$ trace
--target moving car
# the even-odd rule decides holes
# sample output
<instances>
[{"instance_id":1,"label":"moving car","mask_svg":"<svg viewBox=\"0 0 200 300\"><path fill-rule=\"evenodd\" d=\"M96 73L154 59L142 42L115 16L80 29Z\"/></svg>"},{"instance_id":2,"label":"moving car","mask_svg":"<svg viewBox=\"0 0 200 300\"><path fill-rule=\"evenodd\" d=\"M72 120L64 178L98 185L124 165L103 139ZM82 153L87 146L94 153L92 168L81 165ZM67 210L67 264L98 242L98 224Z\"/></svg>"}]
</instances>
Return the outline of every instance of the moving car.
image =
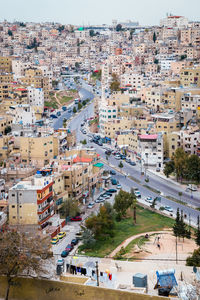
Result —
<instances>
[{"instance_id":1,"label":"moving car","mask_svg":"<svg viewBox=\"0 0 200 300\"><path fill-rule=\"evenodd\" d=\"M198 190L197 187L191 184L188 184L186 190L187 191L197 191Z\"/></svg>"},{"instance_id":2,"label":"moving car","mask_svg":"<svg viewBox=\"0 0 200 300\"><path fill-rule=\"evenodd\" d=\"M82 217L80 216L76 216L74 217L73 217L69 220L72 221L82 221Z\"/></svg>"},{"instance_id":3,"label":"moving car","mask_svg":"<svg viewBox=\"0 0 200 300\"><path fill-rule=\"evenodd\" d=\"M169 206L164 206L164 208L166 211L173 212L173 208Z\"/></svg>"},{"instance_id":4,"label":"moving car","mask_svg":"<svg viewBox=\"0 0 200 300\"><path fill-rule=\"evenodd\" d=\"M51 241L51 244L54 245L58 243L59 239L57 236L55 237L53 237Z\"/></svg>"},{"instance_id":5,"label":"moving car","mask_svg":"<svg viewBox=\"0 0 200 300\"><path fill-rule=\"evenodd\" d=\"M57 237L60 239L62 239L65 235L66 237L66 232L62 232L58 233Z\"/></svg>"}]
</instances>

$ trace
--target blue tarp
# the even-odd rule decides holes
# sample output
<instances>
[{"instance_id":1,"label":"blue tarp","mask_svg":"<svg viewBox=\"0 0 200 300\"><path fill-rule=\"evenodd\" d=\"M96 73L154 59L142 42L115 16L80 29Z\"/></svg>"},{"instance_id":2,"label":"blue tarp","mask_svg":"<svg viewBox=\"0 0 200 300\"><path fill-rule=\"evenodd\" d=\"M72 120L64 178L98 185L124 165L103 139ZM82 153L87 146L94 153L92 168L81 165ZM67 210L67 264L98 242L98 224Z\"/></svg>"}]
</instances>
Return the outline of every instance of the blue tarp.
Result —
<instances>
[{"instance_id":1,"label":"blue tarp","mask_svg":"<svg viewBox=\"0 0 200 300\"><path fill-rule=\"evenodd\" d=\"M171 270L157 271L156 270L157 280L157 284L161 287L173 287L178 285L175 277L175 270L173 269L169 269Z\"/></svg>"}]
</instances>

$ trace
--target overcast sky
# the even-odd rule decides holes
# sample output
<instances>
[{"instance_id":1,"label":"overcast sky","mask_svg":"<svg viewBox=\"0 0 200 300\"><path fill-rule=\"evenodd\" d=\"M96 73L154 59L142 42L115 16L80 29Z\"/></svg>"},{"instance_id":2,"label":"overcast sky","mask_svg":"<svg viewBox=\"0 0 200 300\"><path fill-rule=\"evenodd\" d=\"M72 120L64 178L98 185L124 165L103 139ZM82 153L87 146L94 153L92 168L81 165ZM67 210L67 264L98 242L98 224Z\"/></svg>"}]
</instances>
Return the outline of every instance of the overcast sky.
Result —
<instances>
[{"instance_id":1,"label":"overcast sky","mask_svg":"<svg viewBox=\"0 0 200 300\"><path fill-rule=\"evenodd\" d=\"M170 13L178 15L183 15L189 18L189 20L200 20L200 0L136 0L58 0L1 0L0 19L1 21L5 19L9 21L28 21L41 22L48 21L59 22L65 24L87 25L90 24L111 24L113 19L117 19L119 22L129 20L137 21L142 25L158 25L160 19L166 16L166 13Z\"/></svg>"}]
</instances>

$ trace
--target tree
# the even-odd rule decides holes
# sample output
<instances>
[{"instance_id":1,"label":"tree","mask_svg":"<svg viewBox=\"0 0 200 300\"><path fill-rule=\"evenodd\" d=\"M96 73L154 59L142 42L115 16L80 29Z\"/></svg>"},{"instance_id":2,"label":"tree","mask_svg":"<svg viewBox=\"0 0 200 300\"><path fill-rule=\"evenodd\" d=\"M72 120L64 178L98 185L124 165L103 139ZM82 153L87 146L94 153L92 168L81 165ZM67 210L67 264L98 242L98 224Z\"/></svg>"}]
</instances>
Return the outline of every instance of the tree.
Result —
<instances>
[{"instance_id":1,"label":"tree","mask_svg":"<svg viewBox=\"0 0 200 300\"><path fill-rule=\"evenodd\" d=\"M74 115L77 111L76 107L74 105L73 110Z\"/></svg>"},{"instance_id":2,"label":"tree","mask_svg":"<svg viewBox=\"0 0 200 300\"><path fill-rule=\"evenodd\" d=\"M158 59L154 59L154 63L157 64L159 63L159 60Z\"/></svg>"},{"instance_id":3,"label":"tree","mask_svg":"<svg viewBox=\"0 0 200 300\"><path fill-rule=\"evenodd\" d=\"M63 120L63 128L66 128L67 119L65 117Z\"/></svg>"},{"instance_id":4,"label":"tree","mask_svg":"<svg viewBox=\"0 0 200 300\"><path fill-rule=\"evenodd\" d=\"M84 247L84 248L88 249L92 247L95 243L95 240L94 235L92 231L86 228L83 232L82 236L82 240Z\"/></svg>"},{"instance_id":5,"label":"tree","mask_svg":"<svg viewBox=\"0 0 200 300\"><path fill-rule=\"evenodd\" d=\"M123 167L123 162L122 164L121 160L118 166L121 170Z\"/></svg>"},{"instance_id":6,"label":"tree","mask_svg":"<svg viewBox=\"0 0 200 300\"><path fill-rule=\"evenodd\" d=\"M157 39L156 33L154 31L153 36L153 42L155 43Z\"/></svg>"},{"instance_id":7,"label":"tree","mask_svg":"<svg viewBox=\"0 0 200 300\"><path fill-rule=\"evenodd\" d=\"M6 126L5 131L5 135L6 135L12 131L12 130L11 126Z\"/></svg>"},{"instance_id":8,"label":"tree","mask_svg":"<svg viewBox=\"0 0 200 300\"><path fill-rule=\"evenodd\" d=\"M75 62L75 68L78 69L80 68L80 63L79 62Z\"/></svg>"},{"instance_id":9,"label":"tree","mask_svg":"<svg viewBox=\"0 0 200 300\"><path fill-rule=\"evenodd\" d=\"M96 215L88 218L85 223L86 227L93 232L95 240L103 240L109 237L113 237L114 235L114 230L113 232L114 226L114 220L113 215L110 214L107 207L105 206L100 206L100 208L99 212L97 216Z\"/></svg>"},{"instance_id":10,"label":"tree","mask_svg":"<svg viewBox=\"0 0 200 300\"><path fill-rule=\"evenodd\" d=\"M174 172L175 168L174 161L172 160L170 161L165 164L164 171L165 176L168 178L171 173Z\"/></svg>"},{"instance_id":11,"label":"tree","mask_svg":"<svg viewBox=\"0 0 200 300\"><path fill-rule=\"evenodd\" d=\"M11 30L9 28L8 33L9 36L13 36L13 34Z\"/></svg>"},{"instance_id":12,"label":"tree","mask_svg":"<svg viewBox=\"0 0 200 300\"><path fill-rule=\"evenodd\" d=\"M120 190L120 191L115 197L114 204L113 208L115 209L117 213L123 217L125 217L128 208L130 208L134 203L135 205L135 196L132 194L122 190Z\"/></svg>"},{"instance_id":13,"label":"tree","mask_svg":"<svg viewBox=\"0 0 200 300\"><path fill-rule=\"evenodd\" d=\"M188 156L186 162L186 172L185 177L186 175L187 179L192 181L193 180L198 181L196 182L200 181L200 171L199 173L200 167L200 158L196 155L193 154L193 155Z\"/></svg>"},{"instance_id":14,"label":"tree","mask_svg":"<svg viewBox=\"0 0 200 300\"><path fill-rule=\"evenodd\" d=\"M92 28L89 32L90 37L94 37L95 35L95 33L93 29Z\"/></svg>"},{"instance_id":15,"label":"tree","mask_svg":"<svg viewBox=\"0 0 200 300\"><path fill-rule=\"evenodd\" d=\"M82 107L82 105L79 101L78 105L78 109L79 111Z\"/></svg>"},{"instance_id":16,"label":"tree","mask_svg":"<svg viewBox=\"0 0 200 300\"><path fill-rule=\"evenodd\" d=\"M197 220L197 231L195 233L195 241L198 247L199 246L200 248L200 219L198 215Z\"/></svg>"},{"instance_id":17,"label":"tree","mask_svg":"<svg viewBox=\"0 0 200 300\"><path fill-rule=\"evenodd\" d=\"M66 218L71 217L73 217L79 214L80 212L78 205L78 202L76 200L72 199L68 199L64 201L61 206L59 211L61 215L62 216Z\"/></svg>"},{"instance_id":18,"label":"tree","mask_svg":"<svg viewBox=\"0 0 200 300\"><path fill-rule=\"evenodd\" d=\"M183 192L179 192L178 194L180 198L180 202L181 201L182 193Z\"/></svg>"},{"instance_id":19,"label":"tree","mask_svg":"<svg viewBox=\"0 0 200 300\"><path fill-rule=\"evenodd\" d=\"M84 99L82 102L83 107L84 106L86 105L86 101Z\"/></svg>"},{"instance_id":20,"label":"tree","mask_svg":"<svg viewBox=\"0 0 200 300\"><path fill-rule=\"evenodd\" d=\"M112 80L110 86L110 88L111 92L115 91L119 91L120 89L120 83L116 74L114 72L112 75Z\"/></svg>"},{"instance_id":21,"label":"tree","mask_svg":"<svg viewBox=\"0 0 200 300\"><path fill-rule=\"evenodd\" d=\"M180 229L181 223L181 219L180 215L179 208L177 208L176 218L175 223L173 227L173 232L176 237L180 237L181 233L181 227Z\"/></svg>"},{"instance_id":22,"label":"tree","mask_svg":"<svg viewBox=\"0 0 200 300\"><path fill-rule=\"evenodd\" d=\"M180 179L184 178L185 171L186 167L187 154L185 152L182 148L177 148L174 155L174 162L177 179L177 181Z\"/></svg>"},{"instance_id":23,"label":"tree","mask_svg":"<svg viewBox=\"0 0 200 300\"><path fill-rule=\"evenodd\" d=\"M85 139L79 142L82 143L84 145L88 144L87 143L87 140Z\"/></svg>"},{"instance_id":24,"label":"tree","mask_svg":"<svg viewBox=\"0 0 200 300\"><path fill-rule=\"evenodd\" d=\"M195 250L194 249L192 256L187 257L186 261L186 265L189 266L193 266L200 267L200 248L199 248Z\"/></svg>"},{"instance_id":25,"label":"tree","mask_svg":"<svg viewBox=\"0 0 200 300\"><path fill-rule=\"evenodd\" d=\"M117 32L122 31L122 25L121 24L117 24L116 29Z\"/></svg>"},{"instance_id":26,"label":"tree","mask_svg":"<svg viewBox=\"0 0 200 300\"><path fill-rule=\"evenodd\" d=\"M33 238L27 237L23 234L16 232L5 232L0 234L0 275L6 276L7 280L7 288L5 298L5 300L9 300L9 293L11 285L16 281L18 276L32 276L36 274L37 276L46 274L48 271L45 267L44 259L49 258L52 254L46 244L38 236Z\"/></svg>"}]
</instances>

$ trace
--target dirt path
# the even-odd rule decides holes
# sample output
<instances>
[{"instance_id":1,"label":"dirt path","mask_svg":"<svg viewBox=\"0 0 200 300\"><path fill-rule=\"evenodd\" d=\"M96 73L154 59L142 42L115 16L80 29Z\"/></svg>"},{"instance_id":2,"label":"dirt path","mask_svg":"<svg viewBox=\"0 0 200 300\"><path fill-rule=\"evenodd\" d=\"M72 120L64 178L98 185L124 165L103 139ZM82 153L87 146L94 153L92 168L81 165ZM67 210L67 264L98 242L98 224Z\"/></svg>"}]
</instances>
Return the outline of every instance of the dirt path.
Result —
<instances>
[{"instance_id":1,"label":"dirt path","mask_svg":"<svg viewBox=\"0 0 200 300\"><path fill-rule=\"evenodd\" d=\"M121 243L116 249L111 252L108 256L110 258L114 257L120 250L123 246L125 248L130 242L138 238L139 237L144 236L146 234L150 235L158 233L157 234L167 233L171 233L172 231L167 230L165 231L157 231L147 232L135 235L130 237Z\"/></svg>"},{"instance_id":2,"label":"dirt path","mask_svg":"<svg viewBox=\"0 0 200 300\"><path fill-rule=\"evenodd\" d=\"M61 105L62 107L62 105L59 100L57 96L57 93L55 93L55 97L56 101L60 107Z\"/></svg>"}]
</instances>

